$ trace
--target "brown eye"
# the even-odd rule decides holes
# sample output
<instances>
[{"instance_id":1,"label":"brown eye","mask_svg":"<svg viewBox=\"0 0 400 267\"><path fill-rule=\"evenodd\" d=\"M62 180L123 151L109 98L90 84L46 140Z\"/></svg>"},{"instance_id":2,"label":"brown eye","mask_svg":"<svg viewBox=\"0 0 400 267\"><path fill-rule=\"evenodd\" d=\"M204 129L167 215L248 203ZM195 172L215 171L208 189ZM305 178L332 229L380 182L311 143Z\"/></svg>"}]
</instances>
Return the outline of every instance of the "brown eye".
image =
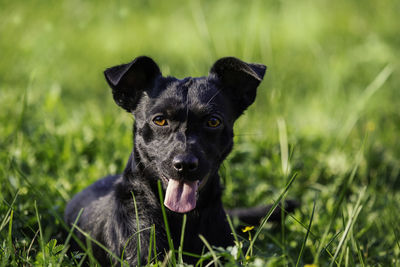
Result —
<instances>
[{"instance_id":1,"label":"brown eye","mask_svg":"<svg viewBox=\"0 0 400 267\"><path fill-rule=\"evenodd\" d=\"M159 126L164 126L168 125L168 123L164 116L157 116L153 119L153 123Z\"/></svg>"},{"instance_id":2,"label":"brown eye","mask_svg":"<svg viewBox=\"0 0 400 267\"><path fill-rule=\"evenodd\" d=\"M207 126L212 128L216 128L216 127L220 126L221 122L220 119L219 119L216 117L211 117L207 122Z\"/></svg>"}]
</instances>

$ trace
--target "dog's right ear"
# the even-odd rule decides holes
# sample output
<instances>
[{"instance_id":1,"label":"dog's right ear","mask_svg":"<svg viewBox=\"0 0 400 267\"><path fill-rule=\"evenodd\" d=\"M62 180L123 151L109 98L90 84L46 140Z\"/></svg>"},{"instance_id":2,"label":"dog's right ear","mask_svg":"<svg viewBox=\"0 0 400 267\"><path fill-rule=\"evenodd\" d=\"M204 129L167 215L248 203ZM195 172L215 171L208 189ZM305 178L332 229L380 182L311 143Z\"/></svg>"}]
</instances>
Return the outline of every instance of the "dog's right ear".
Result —
<instances>
[{"instance_id":1,"label":"dog's right ear","mask_svg":"<svg viewBox=\"0 0 400 267\"><path fill-rule=\"evenodd\" d=\"M117 104L129 112L134 111L138 102L144 91L152 87L157 77L161 76L161 72L157 64L150 58L145 56L135 58L132 62L105 69L104 74L109 85L112 89L113 98Z\"/></svg>"},{"instance_id":2,"label":"dog's right ear","mask_svg":"<svg viewBox=\"0 0 400 267\"><path fill-rule=\"evenodd\" d=\"M253 103L256 97L257 88L265 75L266 69L266 65L245 62L233 57L224 57L215 62L210 71L210 76L217 78L225 92L229 92L228 95L234 103L235 109L238 117L249 105Z\"/></svg>"}]
</instances>

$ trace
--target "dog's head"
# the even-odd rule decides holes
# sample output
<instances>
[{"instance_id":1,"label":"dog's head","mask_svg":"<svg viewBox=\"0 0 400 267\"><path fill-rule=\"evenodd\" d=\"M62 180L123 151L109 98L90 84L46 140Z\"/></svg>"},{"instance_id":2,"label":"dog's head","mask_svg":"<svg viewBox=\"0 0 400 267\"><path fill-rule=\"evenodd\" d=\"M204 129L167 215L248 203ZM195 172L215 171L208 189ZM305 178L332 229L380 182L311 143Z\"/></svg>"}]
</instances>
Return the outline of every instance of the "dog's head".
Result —
<instances>
[{"instance_id":1,"label":"dog's head","mask_svg":"<svg viewBox=\"0 0 400 267\"><path fill-rule=\"evenodd\" d=\"M194 209L196 205L197 194L206 183L208 179L217 173L220 165L232 148L233 142L233 123L255 99L257 87L263 78L266 69L264 65L247 63L232 57L222 58L215 62L207 77L193 78L189 77L181 80L171 77L163 77L157 64L150 57L138 57L130 63L117 66L105 70L105 76L111 88L115 102L120 106L135 116L134 134L135 142L134 152L139 159L141 166L151 173L153 177L161 180L166 191L164 204L172 211L184 213Z\"/></svg>"}]
</instances>

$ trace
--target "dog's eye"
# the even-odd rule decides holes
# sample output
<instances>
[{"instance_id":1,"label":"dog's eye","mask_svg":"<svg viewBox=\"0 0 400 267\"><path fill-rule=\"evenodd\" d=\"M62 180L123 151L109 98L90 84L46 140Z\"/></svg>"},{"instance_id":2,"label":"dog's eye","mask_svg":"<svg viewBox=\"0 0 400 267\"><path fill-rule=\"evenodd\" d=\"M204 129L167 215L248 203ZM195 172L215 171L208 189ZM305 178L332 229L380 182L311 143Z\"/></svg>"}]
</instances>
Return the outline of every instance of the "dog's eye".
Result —
<instances>
[{"instance_id":1,"label":"dog's eye","mask_svg":"<svg viewBox=\"0 0 400 267\"><path fill-rule=\"evenodd\" d=\"M157 116L153 119L153 123L159 126L164 126L168 125L168 123L164 116Z\"/></svg>"},{"instance_id":2,"label":"dog's eye","mask_svg":"<svg viewBox=\"0 0 400 267\"><path fill-rule=\"evenodd\" d=\"M216 117L212 117L208 119L207 124L208 127L215 128L219 126L220 126L221 122L221 120Z\"/></svg>"}]
</instances>

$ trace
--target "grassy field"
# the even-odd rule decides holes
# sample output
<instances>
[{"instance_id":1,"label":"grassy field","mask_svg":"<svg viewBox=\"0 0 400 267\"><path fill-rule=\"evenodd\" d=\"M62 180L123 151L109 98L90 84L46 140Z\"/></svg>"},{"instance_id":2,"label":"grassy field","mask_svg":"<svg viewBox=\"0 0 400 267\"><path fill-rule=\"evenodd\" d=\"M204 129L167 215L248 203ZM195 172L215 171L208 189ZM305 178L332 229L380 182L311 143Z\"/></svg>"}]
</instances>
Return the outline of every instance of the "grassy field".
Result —
<instances>
[{"instance_id":1,"label":"grassy field","mask_svg":"<svg viewBox=\"0 0 400 267\"><path fill-rule=\"evenodd\" d=\"M149 55L158 62L164 74L178 77L206 75L212 63L222 56L235 56L250 62L261 62L269 67L256 102L237 123L234 149L221 170L225 186L224 202L227 207L248 206L272 203L279 198L289 180L296 175L285 197L300 201L302 206L279 227L267 223L264 227L252 229L252 236L259 229L255 245L246 258L236 258L234 251L213 249L217 255L224 256L230 265L274 266L400 266L400 22L400 2L392 0L356 0L206 1L76 1L14 1L0 0L0 266L75 266L86 255L65 253L67 231L62 219L65 204L74 194L104 175L122 171L132 146L131 129L133 118L115 105L102 73L105 68L128 61L139 55ZM240 240L243 251L247 251L249 240Z\"/></svg>"}]
</instances>

